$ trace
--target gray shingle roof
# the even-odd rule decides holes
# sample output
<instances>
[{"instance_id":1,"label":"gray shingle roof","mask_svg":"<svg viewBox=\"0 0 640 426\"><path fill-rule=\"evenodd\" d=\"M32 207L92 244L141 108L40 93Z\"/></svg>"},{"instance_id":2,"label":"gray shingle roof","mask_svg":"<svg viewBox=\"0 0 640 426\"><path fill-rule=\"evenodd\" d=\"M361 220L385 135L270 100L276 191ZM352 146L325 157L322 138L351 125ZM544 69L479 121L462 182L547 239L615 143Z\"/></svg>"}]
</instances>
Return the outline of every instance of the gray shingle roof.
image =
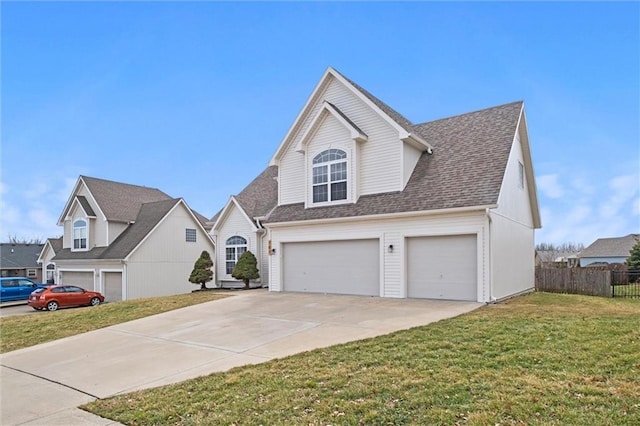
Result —
<instances>
[{"instance_id":1,"label":"gray shingle roof","mask_svg":"<svg viewBox=\"0 0 640 426\"><path fill-rule=\"evenodd\" d=\"M63 249L63 237L58 237L60 238L49 238L48 240L55 254L56 253Z\"/></svg>"},{"instance_id":2,"label":"gray shingle roof","mask_svg":"<svg viewBox=\"0 0 640 426\"><path fill-rule=\"evenodd\" d=\"M80 204L84 210L86 214L90 217L96 217L96 215L93 209L90 205L86 197L82 196L76 196L77 199Z\"/></svg>"},{"instance_id":3,"label":"gray shingle roof","mask_svg":"<svg viewBox=\"0 0 640 426\"><path fill-rule=\"evenodd\" d=\"M266 216L277 204L278 196L278 187L277 182L278 170L278 166L269 166L258 176L250 183L235 197L238 202L249 218ZM222 210L212 217L211 221L214 222L218 219Z\"/></svg>"},{"instance_id":4,"label":"gray shingle roof","mask_svg":"<svg viewBox=\"0 0 640 426\"><path fill-rule=\"evenodd\" d=\"M407 212L490 205L497 204L503 177L522 108L523 102L512 103L413 126L413 130L434 146L434 155L423 153L403 191L361 196L357 203L305 209L304 203L278 206L267 219L269 223Z\"/></svg>"},{"instance_id":5,"label":"gray shingle roof","mask_svg":"<svg viewBox=\"0 0 640 426\"><path fill-rule=\"evenodd\" d=\"M630 234L626 236L614 238L602 238L598 239L579 253L579 258L594 257L628 257L632 248L640 238L640 234Z\"/></svg>"},{"instance_id":6,"label":"gray shingle roof","mask_svg":"<svg viewBox=\"0 0 640 426\"><path fill-rule=\"evenodd\" d=\"M13 269L36 268L41 266L37 262L39 255L43 248L44 244L0 243L0 269Z\"/></svg>"},{"instance_id":7,"label":"gray shingle roof","mask_svg":"<svg viewBox=\"0 0 640 426\"><path fill-rule=\"evenodd\" d=\"M127 227L125 231L116 238L109 247L97 247L85 252L72 251L68 248L57 251L54 260L99 259L124 259L166 215L181 199L166 199L166 200L144 203L140 208L134 223Z\"/></svg>"},{"instance_id":8,"label":"gray shingle roof","mask_svg":"<svg viewBox=\"0 0 640 426\"><path fill-rule=\"evenodd\" d=\"M122 183L84 176L80 176L95 199L108 221L130 222L135 220L142 204L152 202L170 199L172 198L158 189Z\"/></svg>"}]
</instances>

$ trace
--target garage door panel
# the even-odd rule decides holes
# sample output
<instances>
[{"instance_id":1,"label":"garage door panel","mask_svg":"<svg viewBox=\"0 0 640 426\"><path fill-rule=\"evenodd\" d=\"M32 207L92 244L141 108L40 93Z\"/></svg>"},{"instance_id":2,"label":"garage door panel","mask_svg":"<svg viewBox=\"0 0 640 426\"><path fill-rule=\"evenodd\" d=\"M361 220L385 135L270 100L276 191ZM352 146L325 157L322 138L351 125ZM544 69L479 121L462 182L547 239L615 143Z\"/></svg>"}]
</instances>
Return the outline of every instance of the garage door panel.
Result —
<instances>
[{"instance_id":1,"label":"garage door panel","mask_svg":"<svg viewBox=\"0 0 640 426\"><path fill-rule=\"evenodd\" d=\"M113 302L122 300L122 272L105 272L104 275L104 294L106 302Z\"/></svg>"},{"instance_id":2,"label":"garage door panel","mask_svg":"<svg viewBox=\"0 0 640 426\"><path fill-rule=\"evenodd\" d=\"M283 244L284 284L284 291L290 291L325 293L366 295L379 296L379 240L375 239L365 240L331 241L290 243Z\"/></svg>"},{"instance_id":3,"label":"garage door panel","mask_svg":"<svg viewBox=\"0 0 640 426\"><path fill-rule=\"evenodd\" d=\"M94 272L66 271L62 271L62 284L69 285L74 285L83 288L83 289L93 291L94 289Z\"/></svg>"},{"instance_id":4,"label":"garage door panel","mask_svg":"<svg viewBox=\"0 0 640 426\"><path fill-rule=\"evenodd\" d=\"M407 242L408 297L473 301L477 300L477 250L476 235L456 235L454 236L421 237L409 238Z\"/></svg>"}]
</instances>

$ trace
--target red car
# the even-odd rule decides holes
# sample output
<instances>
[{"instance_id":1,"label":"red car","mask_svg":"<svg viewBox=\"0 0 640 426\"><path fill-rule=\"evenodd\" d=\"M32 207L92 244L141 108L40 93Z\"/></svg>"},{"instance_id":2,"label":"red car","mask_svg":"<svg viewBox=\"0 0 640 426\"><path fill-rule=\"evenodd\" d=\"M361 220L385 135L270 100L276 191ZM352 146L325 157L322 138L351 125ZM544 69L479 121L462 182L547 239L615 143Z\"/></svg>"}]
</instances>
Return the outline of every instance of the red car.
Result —
<instances>
[{"instance_id":1,"label":"red car","mask_svg":"<svg viewBox=\"0 0 640 426\"><path fill-rule=\"evenodd\" d=\"M55 311L60 307L83 306L95 306L104 302L104 297L100 292L89 291L79 287L70 285L56 285L37 289L30 294L27 304L37 310L45 309L51 311Z\"/></svg>"}]
</instances>

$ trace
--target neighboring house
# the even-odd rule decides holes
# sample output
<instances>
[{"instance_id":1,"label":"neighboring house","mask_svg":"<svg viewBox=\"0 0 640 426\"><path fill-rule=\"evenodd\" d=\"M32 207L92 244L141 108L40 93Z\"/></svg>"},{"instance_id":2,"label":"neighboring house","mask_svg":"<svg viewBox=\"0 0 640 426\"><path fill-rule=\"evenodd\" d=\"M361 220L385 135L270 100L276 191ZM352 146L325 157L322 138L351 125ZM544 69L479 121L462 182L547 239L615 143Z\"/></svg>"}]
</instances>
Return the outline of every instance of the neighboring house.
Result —
<instances>
[{"instance_id":1,"label":"neighboring house","mask_svg":"<svg viewBox=\"0 0 640 426\"><path fill-rule=\"evenodd\" d=\"M171 197L157 189L80 176L57 223L64 228L62 240L47 240L39 259L45 270L53 270L55 284L74 284L87 289L101 291L109 301L186 293L196 288L187 280L194 264L204 249L214 254L214 245L206 227L206 218L191 210L183 199Z\"/></svg>"},{"instance_id":2,"label":"neighboring house","mask_svg":"<svg viewBox=\"0 0 640 426\"><path fill-rule=\"evenodd\" d=\"M561 268L565 267L572 268L578 266L578 260L577 256L578 252L551 250L536 250L536 266L544 268Z\"/></svg>"},{"instance_id":3,"label":"neighboring house","mask_svg":"<svg viewBox=\"0 0 640 426\"><path fill-rule=\"evenodd\" d=\"M233 197L217 217L213 232L217 239L219 272L222 252L229 261L235 260L241 240L228 238L237 235L247 240L246 246L259 250L262 276L268 263L268 283L270 291L287 291L350 294L402 298L430 298L489 302L532 289L534 285L534 230L541 226L523 102L517 102L435 121L414 124L330 67L324 74L273 156L269 168L256 180L272 183L271 176L277 175L277 198L269 192L262 196L249 185L246 190L260 199L249 198L261 207L254 212L237 197Z\"/></svg>"},{"instance_id":4,"label":"neighboring house","mask_svg":"<svg viewBox=\"0 0 640 426\"><path fill-rule=\"evenodd\" d=\"M246 251L251 251L259 261L260 279L256 281L265 287L268 283L268 239L264 228L260 223L277 204L277 167L271 166L266 169L255 179L237 196L232 196L222 210L215 215L210 221L214 223L211 233L218 249L216 254L215 271L217 285L223 287L244 287L242 281L234 279L231 274L240 256Z\"/></svg>"},{"instance_id":5,"label":"neighboring house","mask_svg":"<svg viewBox=\"0 0 640 426\"><path fill-rule=\"evenodd\" d=\"M626 236L614 238L602 238L598 239L579 253L580 266L582 267L594 264L601 264L624 263L629 256L631 249L640 238L640 234L630 234Z\"/></svg>"},{"instance_id":6,"label":"neighboring house","mask_svg":"<svg viewBox=\"0 0 640 426\"><path fill-rule=\"evenodd\" d=\"M0 243L0 273L2 277L27 277L39 283L42 282L43 273L37 261L39 256L44 244L4 243Z\"/></svg>"}]
</instances>

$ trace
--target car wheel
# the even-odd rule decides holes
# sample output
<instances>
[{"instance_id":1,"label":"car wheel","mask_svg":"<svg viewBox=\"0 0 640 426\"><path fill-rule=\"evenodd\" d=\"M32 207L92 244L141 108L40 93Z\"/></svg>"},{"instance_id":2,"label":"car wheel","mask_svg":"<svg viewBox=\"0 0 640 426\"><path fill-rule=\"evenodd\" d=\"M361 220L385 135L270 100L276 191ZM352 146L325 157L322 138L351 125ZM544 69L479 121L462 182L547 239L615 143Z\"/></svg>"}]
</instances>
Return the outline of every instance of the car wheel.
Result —
<instances>
[{"instance_id":1,"label":"car wheel","mask_svg":"<svg viewBox=\"0 0 640 426\"><path fill-rule=\"evenodd\" d=\"M48 311L54 311L58 309L58 303L54 301L49 301L46 306Z\"/></svg>"},{"instance_id":2,"label":"car wheel","mask_svg":"<svg viewBox=\"0 0 640 426\"><path fill-rule=\"evenodd\" d=\"M95 306L100 305L101 302L99 298L97 297L95 297L91 299L90 304L91 306Z\"/></svg>"}]
</instances>

